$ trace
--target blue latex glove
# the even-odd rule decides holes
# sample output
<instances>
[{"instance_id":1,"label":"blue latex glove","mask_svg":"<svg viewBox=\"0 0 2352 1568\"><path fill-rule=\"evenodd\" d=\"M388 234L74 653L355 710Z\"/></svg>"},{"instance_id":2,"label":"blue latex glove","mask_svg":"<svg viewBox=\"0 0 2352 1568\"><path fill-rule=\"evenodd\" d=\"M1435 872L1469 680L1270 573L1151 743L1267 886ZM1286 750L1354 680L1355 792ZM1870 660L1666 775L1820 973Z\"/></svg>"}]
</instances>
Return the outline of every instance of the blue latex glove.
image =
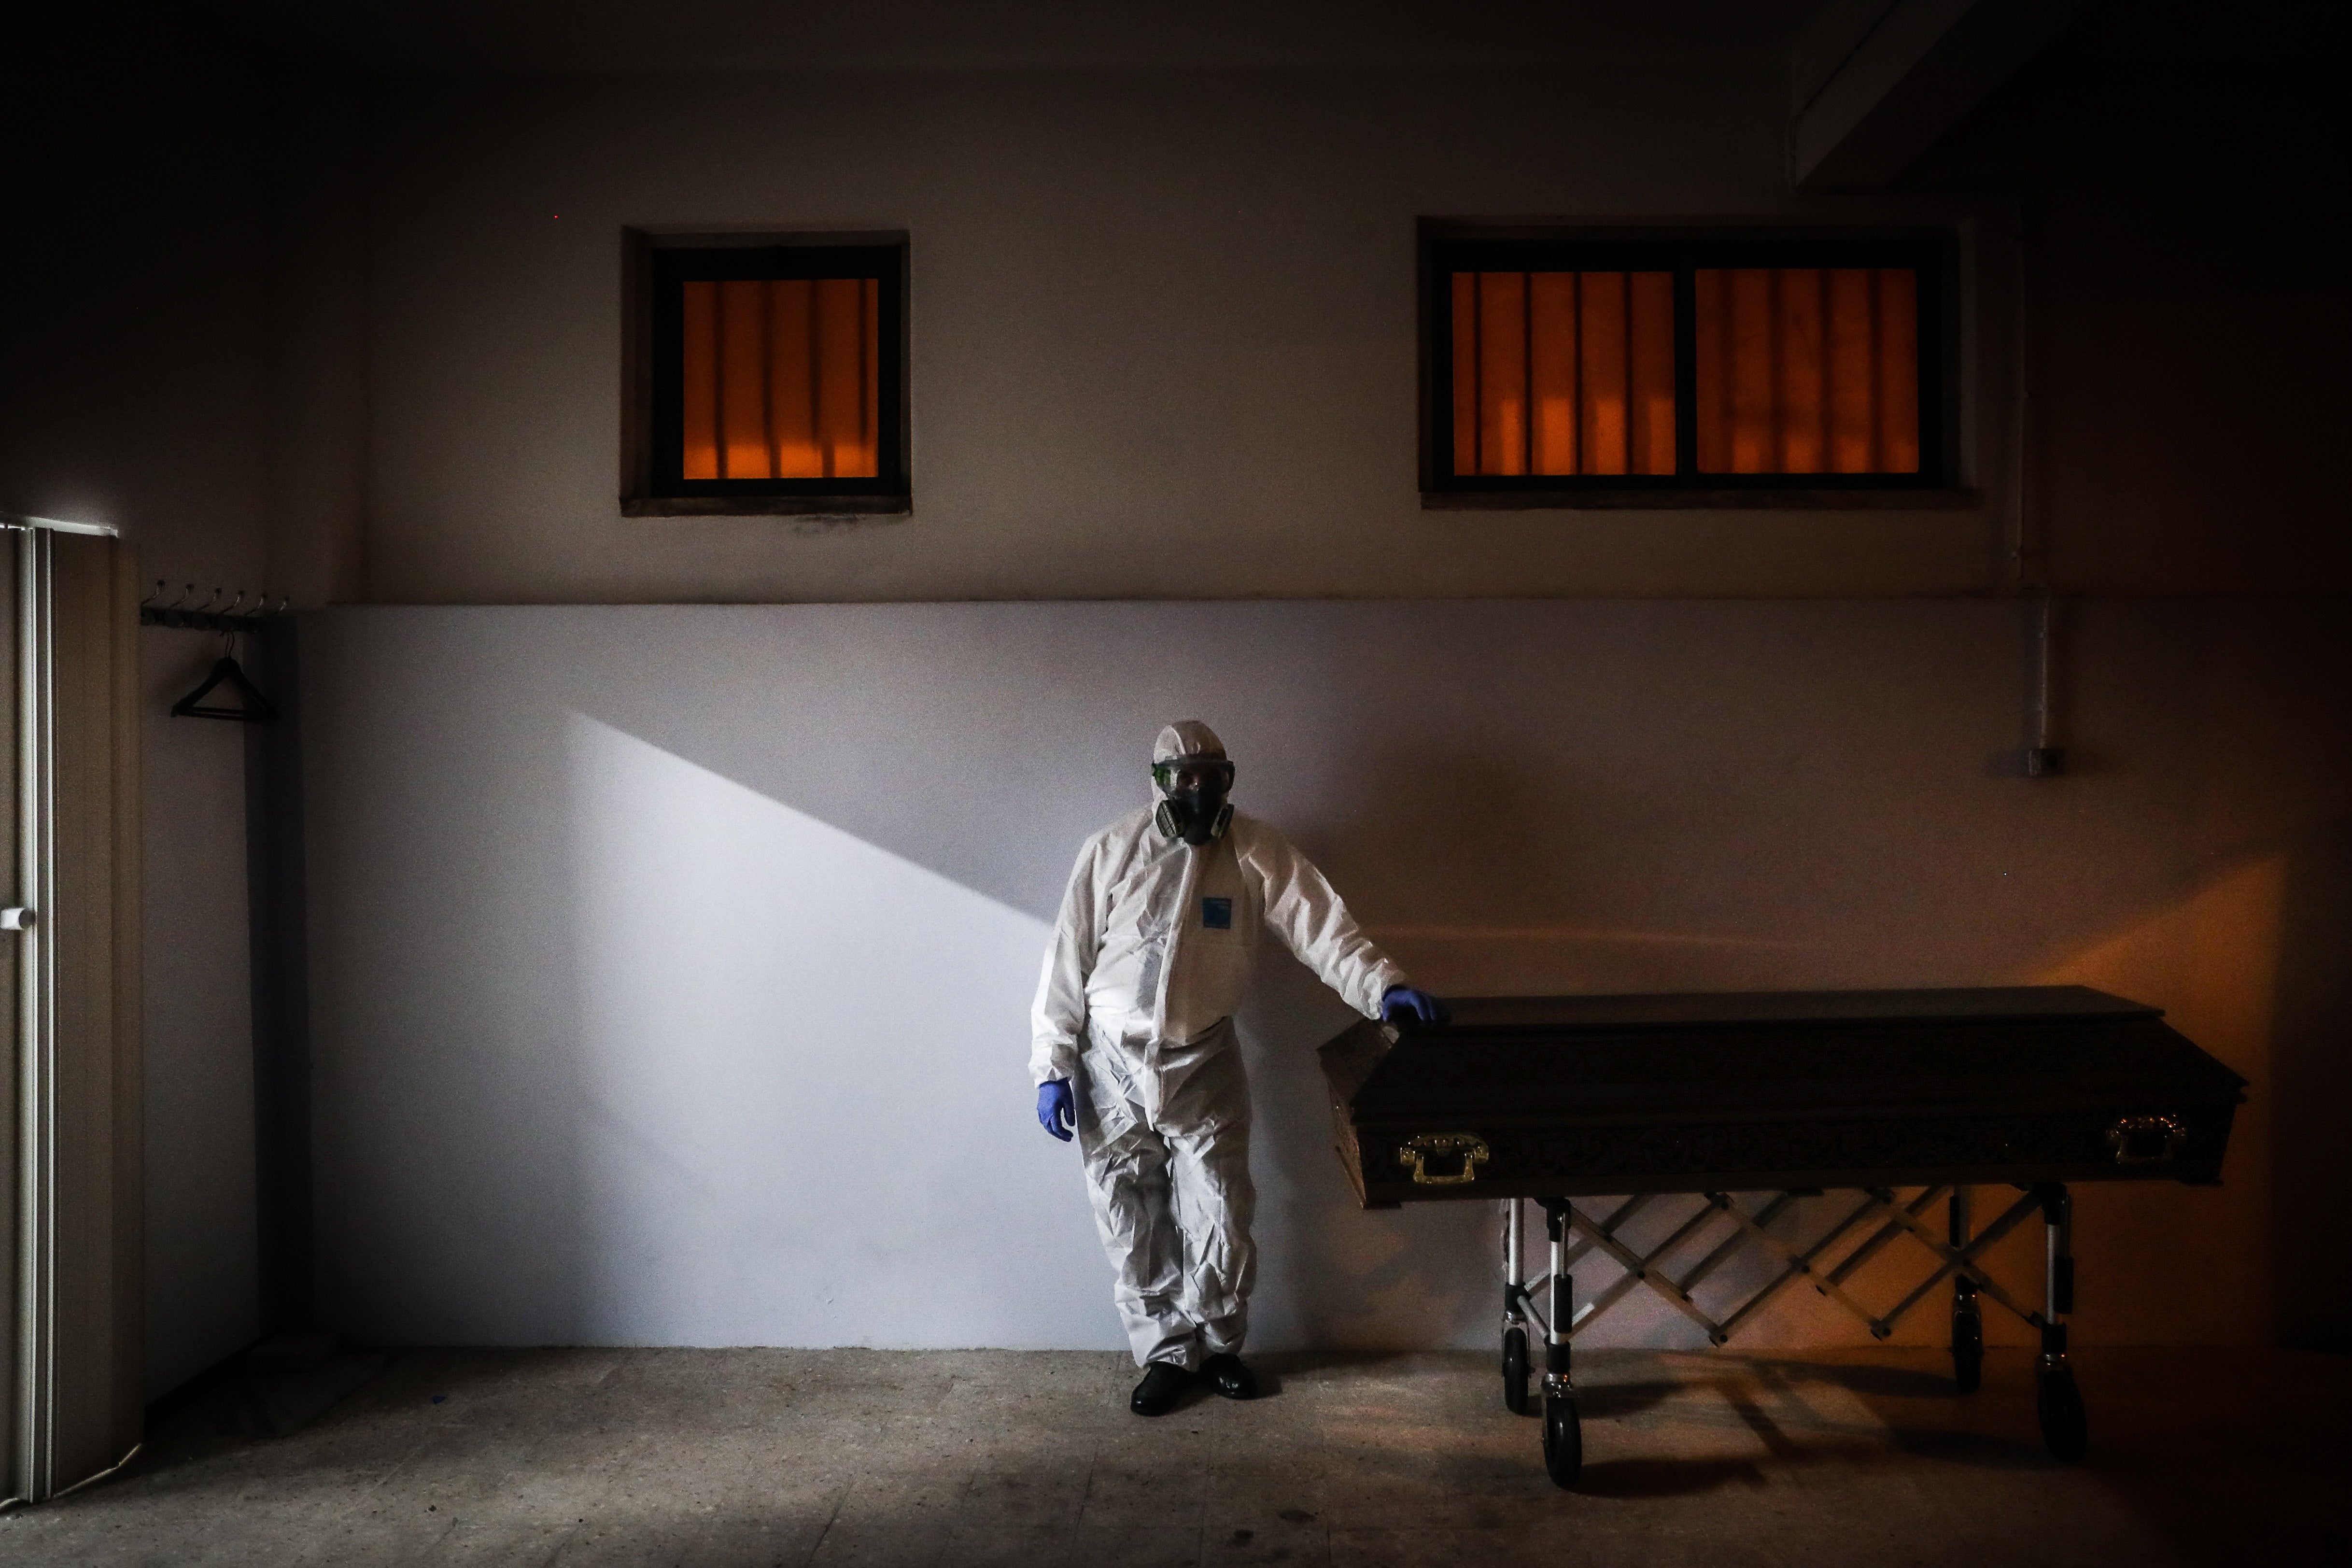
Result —
<instances>
[{"instance_id":1,"label":"blue latex glove","mask_svg":"<svg viewBox=\"0 0 2352 1568\"><path fill-rule=\"evenodd\" d=\"M1394 985L1383 992L1381 1001L1382 1019L1388 1022L1412 1021L1436 1024L1447 1022L1451 1014L1436 997L1409 985Z\"/></svg>"},{"instance_id":2,"label":"blue latex glove","mask_svg":"<svg viewBox=\"0 0 2352 1568\"><path fill-rule=\"evenodd\" d=\"M1047 1132L1065 1142L1072 1140L1075 1124L1075 1106L1069 1080L1057 1079L1045 1081L1039 1086L1036 1103L1038 1121Z\"/></svg>"}]
</instances>

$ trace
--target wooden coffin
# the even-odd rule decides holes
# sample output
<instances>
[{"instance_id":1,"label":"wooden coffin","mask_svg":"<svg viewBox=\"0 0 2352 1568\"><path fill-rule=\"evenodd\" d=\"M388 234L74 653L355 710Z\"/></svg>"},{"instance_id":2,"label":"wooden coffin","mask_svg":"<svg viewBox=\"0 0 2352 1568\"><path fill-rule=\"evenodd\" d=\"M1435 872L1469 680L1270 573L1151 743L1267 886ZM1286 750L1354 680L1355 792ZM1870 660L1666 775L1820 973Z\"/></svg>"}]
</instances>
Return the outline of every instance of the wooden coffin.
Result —
<instances>
[{"instance_id":1,"label":"wooden coffin","mask_svg":"<svg viewBox=\"0 0 2352 1568\"><path fill-rule=\"evenodd\" d=\"M2216 1184L2244 1080L2164 1023L2160 1010L2083 987L1458 999L1445 1026L1357 1026L1321 1050L1342 1162L1366 1207L1426 1200L1927 1184L2151 1180Z\"/></svg>"}]
</instances>

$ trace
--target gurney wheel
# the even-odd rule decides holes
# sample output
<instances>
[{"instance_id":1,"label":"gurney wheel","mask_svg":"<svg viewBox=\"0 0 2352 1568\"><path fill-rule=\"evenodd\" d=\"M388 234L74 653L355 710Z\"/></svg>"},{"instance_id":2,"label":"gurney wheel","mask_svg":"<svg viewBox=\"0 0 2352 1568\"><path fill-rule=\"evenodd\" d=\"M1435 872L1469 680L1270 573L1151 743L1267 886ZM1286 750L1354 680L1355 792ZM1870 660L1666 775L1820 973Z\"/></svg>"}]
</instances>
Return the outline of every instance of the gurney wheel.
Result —
<instances>
[{"instance_id":1,"label":"gurney wheel","mask_svg":"<svg viewBox=\"0 0 2352 1568\"><path fill-rule=\"evenodd\" d=\"M1543 1403L1543 1448L1547 1472L1557 1486L1569 1489L1576 1484L1581 1470L1580 1425L1573 1397L1547 1394Z\"/></svg>"},{"instance_id":2,"label":"gurney wheel","mask_svg":"<svg viewBox=\"0 0 2352 1568\"><path fill-rule=\"evenodd\" d=\"M1514 1415L1525 1415L1529 1407L1528 1392L1529 1363L1528 1336L1524 1328L1513 1327L1504 1331L1502 1351L1502 1372L1504 1386L1504 1401L1507 1410Z\"/></svg>"},{"instance_id":3,"label":"gurney wheel","mask_svg":"<svg viewBox=\"0 0 2352 1568\"><path fill-rule=\"evenodd\" d=\"M1953 1314L1951 1351L1957 1391L1963 1394L1975 1392L1980 1387L1983 1350L1980 1312L1971 1303L1965 1308L1956 1307Z\"/></svg>"},{"instance_id":4,"label":"gurney wheel","mask_svg":"<svg viewBox=\"0 0 2352 1568\"><path fill-rule=\"evenodd\" d=\"M2063 1366L2037 1373L2037 1414L2045 1442L2052 1455L2060 1461L2072 1463L2084 1458L2087 1446L2086 1412L2071 1369Z\"/></svg>"}]
</instances>

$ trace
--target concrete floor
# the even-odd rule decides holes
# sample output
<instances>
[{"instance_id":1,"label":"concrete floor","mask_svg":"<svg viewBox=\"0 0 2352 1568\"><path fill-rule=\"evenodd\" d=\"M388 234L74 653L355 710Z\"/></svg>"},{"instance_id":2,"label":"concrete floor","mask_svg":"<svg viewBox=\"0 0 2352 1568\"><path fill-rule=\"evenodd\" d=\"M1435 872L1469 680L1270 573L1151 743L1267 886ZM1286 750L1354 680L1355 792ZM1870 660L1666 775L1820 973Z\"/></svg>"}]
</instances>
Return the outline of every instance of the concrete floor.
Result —
<instances>
[{"instance_id":1,"label":"concrete floor","mask_svg":"<svg viewBox=\"0 0 2352 1568\"><path fill-rule=\"evenodd\" d=\"M276 1441L228 1437L195 1410L170 1424L126 1473L70 1498L0 1518L0 1563L89 1563L879 1564L2121 1564L2352 1562L2352 1359L2247 1352L2092 1351L2076 1357L2092 1421L2092 1458L2075 1468L2048 1461L2036 1436L2024 1352L1993 1352L1980 1393L1954 1396L1940 1355L1879 1349L1797 1359L1620 1352L1580 1355L1588 1468L1578 1493L1558 1492L1541 1471L1536 1422L1504 1412L1489 1357L1465 1353L1266 1359L1271 1396L1244 1406L1207 1398L1154 1423L1127 1414L1125 1359L1093 1353L677 1351L408 1352L307 1431Z\"/></svg>"}]
</instances>

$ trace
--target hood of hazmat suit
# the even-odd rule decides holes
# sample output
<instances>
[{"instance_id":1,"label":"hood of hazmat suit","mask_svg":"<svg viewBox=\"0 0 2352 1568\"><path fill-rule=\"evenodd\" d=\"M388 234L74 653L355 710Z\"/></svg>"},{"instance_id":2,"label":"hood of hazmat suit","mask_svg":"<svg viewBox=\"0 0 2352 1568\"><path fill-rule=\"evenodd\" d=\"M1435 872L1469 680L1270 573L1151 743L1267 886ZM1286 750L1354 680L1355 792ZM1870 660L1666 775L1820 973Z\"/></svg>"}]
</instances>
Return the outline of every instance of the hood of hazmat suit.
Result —
<instances>
[{"instance_id":1,"label":"hood of hazmat suit","mask_svg":"<svg viewBox=\"0 0 2352 1568\"><path fill-rule=\"evenodd\" d=\"M1198 758L1227 759L1227 753L1220 738L1205 722L1198 720L1181 720L1162 727L1155 739L1151 761L1156 765L1181 759Z\"/></svg>"}]
</instances>

